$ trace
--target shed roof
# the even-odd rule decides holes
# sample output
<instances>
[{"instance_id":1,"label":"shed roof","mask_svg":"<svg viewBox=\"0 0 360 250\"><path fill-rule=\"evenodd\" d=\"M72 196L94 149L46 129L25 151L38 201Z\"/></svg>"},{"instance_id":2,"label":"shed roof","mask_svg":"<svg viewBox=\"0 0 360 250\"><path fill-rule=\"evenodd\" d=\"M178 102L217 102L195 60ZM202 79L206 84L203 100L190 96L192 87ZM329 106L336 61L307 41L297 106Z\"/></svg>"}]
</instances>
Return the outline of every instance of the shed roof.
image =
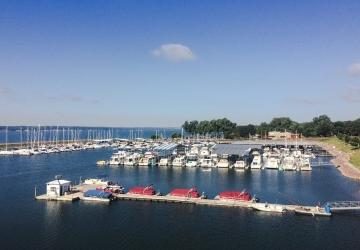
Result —
<instances>
[{"instance_id":1,"label":"shed roof","mask_svg":"<svg viewBox=\"0 0 360 250\"><path fill-rule=\"evenodd\" d=\"M237 155L242 156L248 153L252 149L260 149L262 145L260 144L216 144L213 148L213 153L217 154L218 155L228 154L231 155Z\"/></svg>"},{"instance_id":2,"label":"shed roof","mask_svg":"<svg viewBox=\"0 0 360 250\"><path fill-rule=\"evenodd\" d=\"M57 185L61 184L59 185L70 184L71 182L72 181L63 180L55 180L48 182L47 185Z\"/></svg>"}]
</instances>

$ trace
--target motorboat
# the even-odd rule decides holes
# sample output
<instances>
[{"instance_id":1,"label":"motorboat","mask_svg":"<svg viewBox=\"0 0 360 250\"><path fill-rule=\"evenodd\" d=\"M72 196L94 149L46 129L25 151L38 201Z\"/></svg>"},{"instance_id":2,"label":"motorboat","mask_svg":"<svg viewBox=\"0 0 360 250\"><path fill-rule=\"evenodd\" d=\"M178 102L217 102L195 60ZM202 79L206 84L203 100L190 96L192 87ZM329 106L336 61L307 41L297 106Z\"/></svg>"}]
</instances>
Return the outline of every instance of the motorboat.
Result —
<instances>
[{"instance_id":1,"label":"motorboat","mask_svg":"<svg viewBox=\"0 0 360 250\"><path fill-rule=\"evenodd\" d=\"M253 203L251 206L253 209L266 212L278 213L282 213L286 212L286 208L285 210L284 206L276 204L260 203Z\"/></svg>"},{"instance_id":2,"label":"motorboat","mask_svg":"<svg viewBox=\"0 0 360 250\"><path fill-rule=\"evenodd\" d=\"M186 163L185 166L188 167L197 167L199 164L197 155L188 155L186 159Z\"/></svg>"},{"instance_id":3,"label":"motorboat","mask_svg":"<svg viewBox=\"0 0 360 250\"><path fill-rule=\"evenodd\" d=\"M173 168L174 167L184 167L186 164L185 160L185 156L176 156L172 163Z\"/></svg>"},{"instance_id":4,"label":"motorboat","mask_svg":"<svg viewBox=\"0 0 360 250\"><path fill-rule=\"evenodd\" d=\"M296 165L295 158L293 156L289 155L287 156L285 156L282 161L281 166L283 170L288 171L292 171L296 170Z\"/></svg>"},{"instance_id":5,"label":"motorboat","mask_svg":"<svg viewBox=\"0 0 360 250\"><path fill-rule=\"evenodd\" d=\"M256 154L256 156L255 154L251 163L251 169L261 169L262 167L262 161L261 156Z\"/></svg>"},{"instance_id":6,"label":"motorboat","mask_svg":"<svg viewBox=\"0 0 360 250\"><path fill-rule=\"evenodd\" d=\"M219 160L217 164L215 165L219 168L230 168L230 161L229 163L228 155L223 155Z\"/></svg>"}]
</instances>

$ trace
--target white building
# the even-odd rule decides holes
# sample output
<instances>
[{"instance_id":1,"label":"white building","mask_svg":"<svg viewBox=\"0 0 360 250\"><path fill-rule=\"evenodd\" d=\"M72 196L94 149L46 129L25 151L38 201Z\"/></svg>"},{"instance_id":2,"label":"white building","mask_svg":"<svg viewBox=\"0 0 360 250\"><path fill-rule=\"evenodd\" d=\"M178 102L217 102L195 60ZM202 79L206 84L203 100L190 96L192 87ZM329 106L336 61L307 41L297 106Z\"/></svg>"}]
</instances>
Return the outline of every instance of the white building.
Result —
<instances>
[{"instance_id":1,"label":"white building","mask_svg":"<svg viewBox=\"0 0 360 250\"><path fill-rule=\"evenodd\" d=\"M63 196L65 193L70 191L71 182L66 180L53 180L55 181L48 182L47 185L47 195L50 196L54 196L58 197L59 196Z\"/></svg>"}]
</instances>

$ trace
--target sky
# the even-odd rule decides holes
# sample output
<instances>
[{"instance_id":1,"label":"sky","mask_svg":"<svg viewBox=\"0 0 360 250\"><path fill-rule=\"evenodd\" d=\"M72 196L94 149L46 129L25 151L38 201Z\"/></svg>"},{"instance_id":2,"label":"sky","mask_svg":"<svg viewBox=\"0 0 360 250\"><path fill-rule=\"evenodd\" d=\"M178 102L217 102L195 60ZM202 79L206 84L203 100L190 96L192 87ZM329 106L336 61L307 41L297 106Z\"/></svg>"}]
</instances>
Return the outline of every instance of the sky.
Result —
<instances>
[{"instance_id":1,"label":"sky","mask_svg":"<svg viewBox=\"0 0 360 250\"><path fill-rule=\"evenodd\" d=\"M240 124L268 122L274 117L288 117L299 122L308 121L317 115L327 114L334 121L360 118L360 0L309 1L209 1L138 1L134 0L110 1L79 0L75 1L32 1L0 0L0 125L69 125L92 126L158 126L178 127L186 120L200 120L226 117Z\"/></svg>"}]
</instances>

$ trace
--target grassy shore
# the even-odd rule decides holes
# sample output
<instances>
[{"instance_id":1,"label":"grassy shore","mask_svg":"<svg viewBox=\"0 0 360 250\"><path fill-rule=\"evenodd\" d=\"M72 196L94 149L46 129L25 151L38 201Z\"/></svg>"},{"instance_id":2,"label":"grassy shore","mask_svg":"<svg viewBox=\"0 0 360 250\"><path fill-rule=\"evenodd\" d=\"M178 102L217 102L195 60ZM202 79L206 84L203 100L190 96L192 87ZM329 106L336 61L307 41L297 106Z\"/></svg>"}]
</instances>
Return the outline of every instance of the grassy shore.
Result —
<instances>
[{"instance_id":1,"label":"grassy shore","mask_svg":"<svg viewBox=\"0 0 360 250\"><path fill-rule=\"evenodd\" d=\"M356 149L352 146L348 144L347 144L336 137L334 136L335 137L318 138L313 140L315 140L333 146L335 146L336 149L345 153L349 154L350 160L349 160L351 164L352 164L359 169L360 169L360 149Z\"/></svg>"}]
</instances>

